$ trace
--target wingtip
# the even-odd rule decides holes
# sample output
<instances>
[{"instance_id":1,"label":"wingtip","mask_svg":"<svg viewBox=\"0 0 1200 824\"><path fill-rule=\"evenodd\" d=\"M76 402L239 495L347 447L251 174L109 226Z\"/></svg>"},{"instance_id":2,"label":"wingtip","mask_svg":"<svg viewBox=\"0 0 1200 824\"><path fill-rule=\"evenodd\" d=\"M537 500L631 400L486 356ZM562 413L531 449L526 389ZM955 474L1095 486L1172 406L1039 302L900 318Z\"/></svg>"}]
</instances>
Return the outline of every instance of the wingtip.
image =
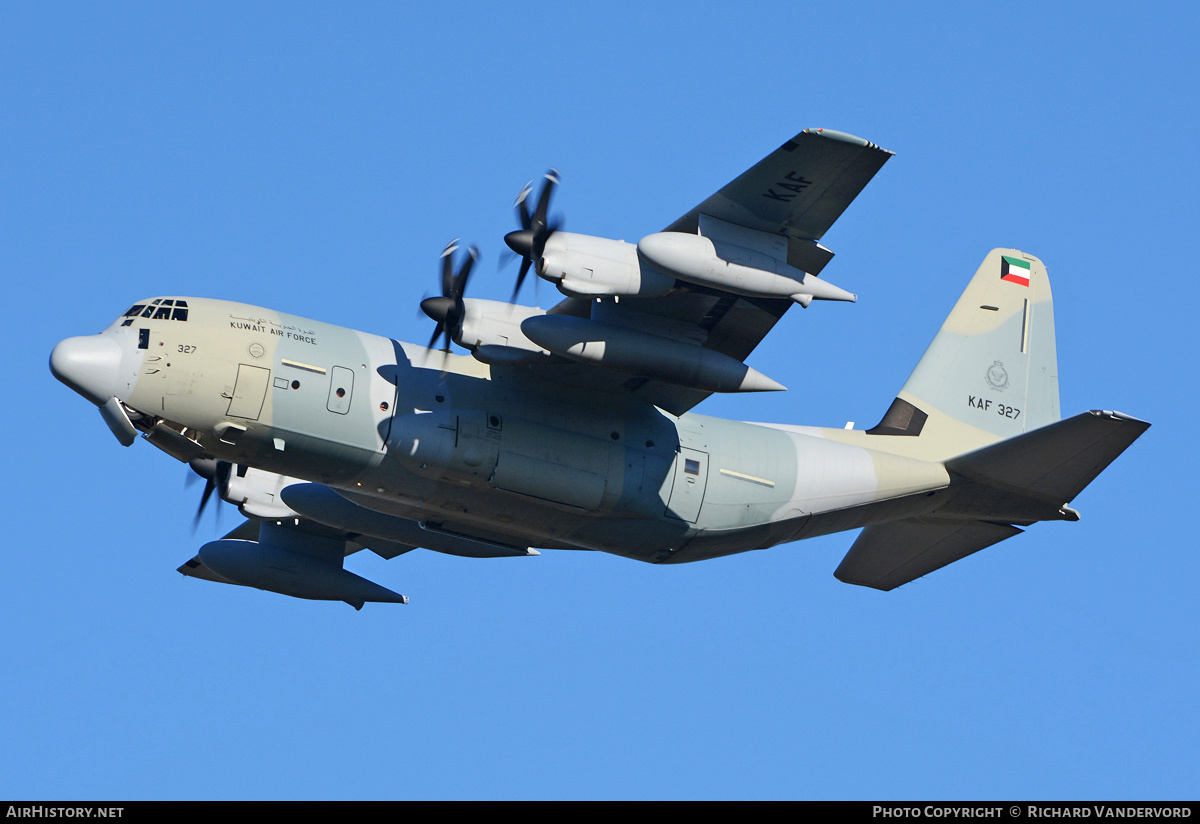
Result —
<instances>
[{"instance_id":1,"label":"wingtip","mask_svg":"<svg viewBox=\"0 0 1200 824\"><path fill-rule=\"evenodd\" d=\"M803 130L802 135L811 135L815 137L821 137L883 152L890 155L895 153L882 148L878 145L850 133L824 128L811 128Z\"/></svg>"}]
</instances>

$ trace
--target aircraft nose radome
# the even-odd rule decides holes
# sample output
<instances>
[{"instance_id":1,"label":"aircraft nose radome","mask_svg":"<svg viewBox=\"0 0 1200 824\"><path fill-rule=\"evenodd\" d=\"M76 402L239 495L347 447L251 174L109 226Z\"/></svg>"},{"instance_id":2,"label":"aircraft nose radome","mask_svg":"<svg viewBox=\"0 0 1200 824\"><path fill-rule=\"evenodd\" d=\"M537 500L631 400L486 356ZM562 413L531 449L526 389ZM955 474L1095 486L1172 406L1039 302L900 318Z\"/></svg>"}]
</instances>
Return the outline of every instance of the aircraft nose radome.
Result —
<instances>
[{"instance_id":1,"label":"aircraft nose radome","mask_svg":"<svg viewBox=\"0 0 1200 824\"><path fill-rule=\"evenodd\" d=\"M53 349L50 358L50 370L56 378L97 406L101 406L116 395L121 351L119 344L111 338L101 335L66 338Z\"/></svg>"}]
</instances>

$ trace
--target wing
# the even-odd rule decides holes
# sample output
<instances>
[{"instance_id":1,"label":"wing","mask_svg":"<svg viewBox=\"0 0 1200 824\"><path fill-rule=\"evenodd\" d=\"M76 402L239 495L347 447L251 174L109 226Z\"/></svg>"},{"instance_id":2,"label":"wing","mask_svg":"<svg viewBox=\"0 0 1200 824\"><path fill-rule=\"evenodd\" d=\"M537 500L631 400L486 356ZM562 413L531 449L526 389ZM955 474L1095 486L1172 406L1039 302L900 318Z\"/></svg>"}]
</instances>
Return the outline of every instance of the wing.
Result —
<instances>
[{"instance_id":1,"label":"wing","mask_svg":"<svg viewBox=\"0 0 1200 824\"><path fill-rule=\"evenodd\" d=\"M817 243L892 154L861 138L834 130L808 129L799 134L669 226L668 231L692 233L698 231L702 215L751 229L786 236L788 240L788 263L816 275L834 254Z\"/></svg>"},{"instance_id":2,"label":"wing","mask_svg":"<svg viewBox=\"0 0 1200 824\"><path fill-rule=\"evenodd\" d=\"M815 277L834 255L818 241L892 154L865 140L837 131L810 129L800 133L667 227L665 231L704 236L719 242L723 237L743 252L746 247L773 266L785 264ZM622 298L618 301L570 298L553 307L547 314L578 317L707 350L715 355L684 350L684 354L740 365L795 301L784 297L753 296L677 278L672 289L660 296ZM689 410L715 390L710 386L688 386L638 374L635 370L616 372L589 364L562 364L537 371L554 380L605 391L618 389L677 415Z\"/></svg>"},{"instance_id":3,"label":"wing","mask_svg":"<svg viewBox=\"0 0 1200 824\"><path fill-rule=\"evenodd\" d=\"M213 582L252 587L307 599L344 601L359 610L367 602L408 603L406 597L343 569L343 557L363 548L369 542L357 540L360 536L304 519L289 519L284 521L246 520L220 540L206 543L196 555L177 569L183 575ZM371 548L385 557L392 557L415 547L382 541L386 549L381 551L371 539Z\"/></svg>"},{"instance_id":4,"label":"wing","mask_svg":"<svg viewBox=\"0 0 1200 824\"><path fill-rule=\"evenodd\" d=\"M177 568L183 575L213 582L252 587L308 599L345 601L359 610L366 601L407 603L406 597L343 569L344 557L366 548L387 559L420 547L463 557L511 557L540 554L534 549L480 537L472 537L403 518L390 516L357 504L326 486L301 482L284 487L281 498L303 517L278 520L246 520L220 540L206 543L194 557Z\"/></svg>"}]
</instances>

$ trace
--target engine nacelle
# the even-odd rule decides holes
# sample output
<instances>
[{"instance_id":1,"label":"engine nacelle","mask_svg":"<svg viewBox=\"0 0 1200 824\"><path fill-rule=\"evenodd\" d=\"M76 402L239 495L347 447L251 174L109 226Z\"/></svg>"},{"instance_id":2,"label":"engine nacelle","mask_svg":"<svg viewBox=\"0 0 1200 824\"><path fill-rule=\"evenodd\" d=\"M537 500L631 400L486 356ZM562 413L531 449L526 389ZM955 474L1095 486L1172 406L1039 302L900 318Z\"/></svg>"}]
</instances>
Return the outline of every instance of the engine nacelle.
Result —
<instances>
[{"instance_id":1,"label":"engine nacelle","mask_svg":"<svg viewBox=\"0 0 1200 824\"><path fill-rule=\"evenodd\" d=\"M542 258L538 261L537 272L544 279L555 282L560 291L569 296L589 298L633 296L656 296L665 294L674 287L675 278L660 271L640 258L636 245L623 241L560 231L555 231L547 240Z\"/></svg>"},{"instance_id":2,"label":"engine nacelle","mask_svg":"<svg viewBox=\"0 0 1200 824\"><path fill-rule=\"evenodd\" d=\"M223 500L238 506L241 512L248 517L263 519L275 519L296 518L300 515L283 503L279 495L282 489L291 484L304 482L297 479L242 465L235 465L225 481L219 484L219 492Z\"/></svg>"},{"instance_id":3,"label":"engine nacelle","mask_svg":"<svg viewBox=\"0 0 1200 824\"><path fill-rule=\"evenodd\" d=\"M461 332L455 337L455 342L475 353L482 349L502 352L506 350L511 358L545 354L543 350L527 338L520 330L520 325L526 318L546 314L542 309L517 305L500 301L472 298L464 298L465 316L462 322ZM493 362L484 357L479 357L486 362Z\"/></svg>"}]
</instances>

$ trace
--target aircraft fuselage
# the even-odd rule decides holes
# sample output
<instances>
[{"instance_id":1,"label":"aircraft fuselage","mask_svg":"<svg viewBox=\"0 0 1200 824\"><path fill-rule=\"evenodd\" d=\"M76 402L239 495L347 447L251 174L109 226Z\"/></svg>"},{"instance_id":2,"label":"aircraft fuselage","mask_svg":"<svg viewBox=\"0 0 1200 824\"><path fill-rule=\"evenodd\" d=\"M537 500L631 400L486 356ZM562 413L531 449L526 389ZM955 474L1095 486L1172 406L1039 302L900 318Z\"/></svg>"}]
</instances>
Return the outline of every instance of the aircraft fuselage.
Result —
<instances>
[{"instance_id":1,"label":"aircraft fuselage","mask_svg":"<svg viewBox=\"0 0 1200 824\"><path fill-rule=\"evenodd\" d=\"M687 413L677 418L647 404L565 388L551 380L510 380L512 369L258 307L211 299L161 298L139 303L100 336L120 347L112 395L143 417L136 422L153 443L171 448L154 430L179 432L212 456L247 469L323 484L357 505L443 531L505 545L596 549L650 562L683 562L729 554L927 511L935 505L925 497L950 483L943 465L910 459L830 440L831 430L800 427L776 428ZM258 499L236 500L252 516L296 515L269 487ZM98 405L108 386L92 390Z\"/></svg>"}]
</instances>

